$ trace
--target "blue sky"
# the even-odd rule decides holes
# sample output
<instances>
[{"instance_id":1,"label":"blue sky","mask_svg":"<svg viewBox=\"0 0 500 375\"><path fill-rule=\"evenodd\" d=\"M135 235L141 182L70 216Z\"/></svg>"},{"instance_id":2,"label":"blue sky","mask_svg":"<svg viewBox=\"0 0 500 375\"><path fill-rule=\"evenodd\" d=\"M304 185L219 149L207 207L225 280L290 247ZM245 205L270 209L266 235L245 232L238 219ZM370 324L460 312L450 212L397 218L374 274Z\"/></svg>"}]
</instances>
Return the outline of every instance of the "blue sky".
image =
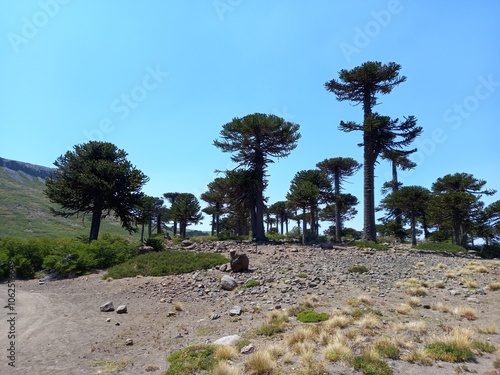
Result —
<instances>
[{"instance_id":1,"label":"blue sky","mask_svg":"<svg viewBox=\"0 0 500 375\"><path fill-rule=\"evenodd\" d=\"M489 188L500 189L499 161L500 75L499 25L500 1L450 1L429 2L405 0L347 2L320 0L308 2L297 0L117 1L48 0L32 1L0 0L0 104L0 157L49 166L73 146L93 139L111 142L128 152L128 159L151 179L143 190L149 195L160 196L165 192L190 192L199 196L216 176L213 170L231 168L230 157L212 146L223 125L235 118L258 112L275 114L299 124L302 137L289 157L269 166L269 203L284 199L296 171L315 168L317 162L333 157L352 157L362 163L361 134L357 132L347 134L337 130L340 120L362 121L362 109L337 100L323 88L325 82L338 77L339 69L350 69L367 61L395 62L400 64L407 81L379 100L378 113L396 118L414 114L425 132L414 144L419 151L412 157L418 165L415 170L399 174L404 185L421 185L429 188L437 178L451 173L466 172L486 181ZM382 160L376 170L377 202L381 185L390 178L390 166ZM345 183L345 190L362 199L362 171ZM362 230L362 209L360 204L358 216L348 225ZM488 203L500 199L498 194L484 199ZM198 229L208 229L207 217Z\"/></svg>"}]
</instances>

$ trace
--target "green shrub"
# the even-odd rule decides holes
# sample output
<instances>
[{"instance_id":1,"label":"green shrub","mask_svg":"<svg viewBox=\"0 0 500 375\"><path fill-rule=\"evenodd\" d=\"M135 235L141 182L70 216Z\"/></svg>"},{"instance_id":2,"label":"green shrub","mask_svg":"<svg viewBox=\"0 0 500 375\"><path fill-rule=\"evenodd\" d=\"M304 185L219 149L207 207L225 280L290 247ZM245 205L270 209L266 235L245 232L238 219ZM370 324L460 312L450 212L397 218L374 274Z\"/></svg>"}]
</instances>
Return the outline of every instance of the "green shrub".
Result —
<instances>
[{"instance_id":1,"label":"green shrub","mask_svg":"<svg viewBox=\"0 0 500 375\"><path fill-rule=\"evenodd\" d=\"M319 313L313 310L304 310L297 314L297 320L304 323L315 323L328 320L330 316L326 313Z\"/></svg>"},{"instance_id":2,"label":"green shrub","mask_svg":"<svg viewBox=\"0 0 500 375\"><path fill-rule=\"evenodd\" d=\"M496 258L500 258L500 244L494 244L492 245L484 245L478 250L477 254L483 258L490 259Z\"/></svg>"},{"instance_id":3,"label":"green shrub","mask_svg":"<svg viewBox=\"0 0 500 375\"><path fill-rule=\"evenodd\" d=\"M159 252L165 250L163 239L155 237L150 237L152 238L148 238L145 242L145 245L153 247L155 251Z\"/></svg>"},{"instance_id":4,"label":"green shrub","mask_svg":"<svg viewBox=\"0 0 500 375\"><path fill-rule=\"evenodd\" d=\"M447 362L461 362L471 360L473 357L473 352L469 348L460 346L454 343L450 343L438 341L436 341L429 344L424 347L425 351L430 358Z\"/></svg>"},{"instance_id":5,"label":"green shrub","mask_svg":"<svg viewBox=\"0 0 500 375\"><path fill-rule=\"evenodd\" d=\"M369 271L367 267L363 265L356 265L352 266L347 270L351 273L365 273Z\"/></svg>"},{"instance_id":6,"label":"green shrub","mask_svg":"<svg viewBox=\"0 0 500 375\"><path fill-rule=\"evenodd\" d=\"M284 326L285 322L281 319L277 318L273 318L270 322L265 324L257 330L257 334L269 337L282 332L284 331Z\"/></svg>"},{"instance_id":7,"label":"green shrub","mask_svg":"<svg viewBox=\"0 0 500 375\"><path fill-rule=\"evenodd\" d=\"M165 372L165 375L187 375L200 373L202 371L206 372L214 368L218 361L215 357L215 346L211 345L198 345L185 348L172 354L168 358L170 365L169 369Z\"/></svg>"},{"instance_id":8,"label":"green shrub","mask_svg":"<svg viewBox=\"0 0 500 375\"><path fill-rule=\"evenodd\" d=\"M387 363L379 359L374 358L366 354L352 358L351 364L356 370L360 370L366 375L391 375L393 374L392 370Z\"/></svg>"},{"instance_id":9,"label":"green shrub","mask_svg":"<svg viewBox=\"0 0 500 375\"><path fill-rule=\"evenodd\" d=\"M389 249L389 247L388 245L384 245L371 241L356 241L351 244L359 248L370 248L379 251L384 251Z\"/></svg>"},{"instance_id":10,"label":"green shrub","mask_svg":"<svg viewBox=\"0 0 500 375\"><path fill-rule=\"evenodd\" d=\"M393 359L399 359L400 353L400 351L398 347L390 343L380 343L375 346L376 351L383 357Z\"/></svg>"},{"instance_id":11,"label":"green shrub","mask_svg":"<svg viewBox=\"0 0 500 375\"><path fill-rule=\"evenodd\" d=\"M257 280L252 279L248 280L245 284L245 287L248 288L255 287L260 285L260 282Z\"/></svg>"},{"instance_id":12,"label":"green shrub","mask_svg":"<svg viewBox=\"0 0 500 375\"><path fill-rule=\"evenodd\" d=\"M198 270L209 269L217 265L227 264L228 260L223 254L201 253L195 253L187 251L167 251L159 253L149 253L135 257L121 264L109 268L107 273L104 278L110 277L116 279L127 277L134 277L138 275L147 276L161 276L187 273Z\"/></svg>"},{"instance_id":13,"label":"green shrub","mask_svg":"<svg viewBox=\"0 0 500 375\"><path fill-rule=\"evenodd\" d=\"M467 250L460 246L453 244L445 242L437 242L433 243L431 242L427 242L429 243L424 243L418 244L415 248L415 249L422 250L426 250L440 252L447 252L452 253L467 252L465 251Z\"/></svg>"}]
</instances>

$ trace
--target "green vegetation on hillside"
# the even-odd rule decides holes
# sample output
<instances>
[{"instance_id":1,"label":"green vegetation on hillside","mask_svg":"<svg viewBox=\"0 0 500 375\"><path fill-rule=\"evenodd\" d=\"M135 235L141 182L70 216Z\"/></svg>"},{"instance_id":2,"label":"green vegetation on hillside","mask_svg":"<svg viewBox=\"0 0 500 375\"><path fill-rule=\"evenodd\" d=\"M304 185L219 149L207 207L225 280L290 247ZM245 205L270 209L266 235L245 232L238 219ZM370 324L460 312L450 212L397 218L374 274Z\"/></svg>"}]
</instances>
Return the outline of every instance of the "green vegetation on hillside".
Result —
<instances>
[{"instance_id":1,"label":"green vegetation on hillside","mask_svg":"<svg viewBox=\"0 0 500 375\"><path fill-rule=\"evenodd\" d=\"M73 238L89 235L90 217L84 215L70 218L54 217L49 208L54 206L43 193L45 186L44 180L29 175L23 172L17 172L0 168L0 237L17 237L26 238L43 237L60 238L64 237ZM130 234L120 226L120 222L110 219L104 219L101 224L101 231L119 235L129 240L139 240L139 234Z\"/></svg>"}]
</instances>

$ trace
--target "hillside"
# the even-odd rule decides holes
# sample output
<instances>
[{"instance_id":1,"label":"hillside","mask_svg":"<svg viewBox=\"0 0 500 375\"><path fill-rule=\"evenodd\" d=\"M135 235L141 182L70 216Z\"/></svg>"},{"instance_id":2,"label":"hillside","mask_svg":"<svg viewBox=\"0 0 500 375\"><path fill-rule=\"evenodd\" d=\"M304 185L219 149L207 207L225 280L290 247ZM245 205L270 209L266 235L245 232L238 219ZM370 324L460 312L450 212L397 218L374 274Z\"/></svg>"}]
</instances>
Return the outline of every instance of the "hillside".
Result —
<instances>
[{"instance_id":1,"label":"hillside","mask_svg":"<svg viewBox=\"0 0 500 375\"><path fill-rule=\"evenodd\" d=\"M43 193L45 178L52 173L53 169L32 164L0 158L0 236L31 237L45 236L58 237L65 237L88 236L90 217L74 217L70 218L54 217L50 211L50 207L54 206ZM101 227L101 233L108 232L119 234L132 238L139 238L138 234L131 237L115 220L104 220Z\"/></svg>"}]
</instances>

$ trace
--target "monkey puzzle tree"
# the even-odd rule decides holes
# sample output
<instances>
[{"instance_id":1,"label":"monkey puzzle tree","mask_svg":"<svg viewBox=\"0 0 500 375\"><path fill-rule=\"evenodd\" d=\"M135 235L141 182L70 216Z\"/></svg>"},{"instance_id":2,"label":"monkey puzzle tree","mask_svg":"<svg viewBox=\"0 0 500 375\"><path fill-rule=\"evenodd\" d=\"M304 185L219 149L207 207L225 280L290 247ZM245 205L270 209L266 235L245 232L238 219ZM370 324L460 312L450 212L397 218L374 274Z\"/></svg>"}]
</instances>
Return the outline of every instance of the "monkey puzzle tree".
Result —
<instances>
[{"instance_id":1,"label":"monkey puzzle tree","mask_svg":"<svg viewBox=\"0 0 500 375\"><path fill-rule=\"evenodd\" d=\"M339 127L341 131L349 132L355 130L362 130L363 136L364 158L363 162L364 170L364 224L363 237L367 240L376 241L375 205L374 190L374 169L377 157L380 151L376 152L378 136L377 132L382 124L379 120L373 118L372 108L377 104L377 94L388 94L398 85L406 80L406 76L399 76L401 66L393 62L386 64L378 62L367 62L350 70L342 69L339 73L339 80L332 79L324 84L327 91L334 93L338 101L350 101L362 105L364 115L363 124L359 125L349 122L341 122Z\"/></svg>"},{"instance_id":2,"label":"monkey puzzle tree","mask_svg":"<svg viewBox=\"0 0 500 375\"><path fill-rule=\"evenodd\" d=\"M163 196L170 204L172 206L175 202L180 193L176 192L166 192L168 193L164 193ZM175 236L177 233L177 220L168 216L169 219L173 221L173 235Z\"/></svg>"},{"instance_id":3,"label":"monkey puzzle tree","mask_svg":"<svg viewBox=\"0 0 500 375\"><path fill-rule=\"evenodd\" d=\"M74 150L66 152L53 163L57 168L53 176L47 178L44 192L51 202L61 205L61 210L51 209L54 214L65 217L81 213L92 215L89 237L89 242L98 238L101 220L112 214L121 221L122 226L130 232L136 231L135 224L135 210L143 195L140 188L149 180L141 171L137 169L126 159L128 153L107 142L91 141L87 143L74 146Z\"/></svg>"},{"instance_id":4,"label":"monkey puzzle tree","mask_svg":"<svg viewBox=\"0 0 500 375\"><path fill-rule=\"evenodd\" d=\"M204 218L200 212L201 208L197 198L193 194L189 193L179 193L176 198L170 210L170 214L172 219L176 220L179 224L179 233L182 238L186 238L186 229L189 224L197 224Z\"/></svg>"},{"instance_id":5,"label":"monkey puzzle tree","mask_svg":"<svg viewBox=\"0 0 500 375\"><path fill-rule=\"evenodd\" d=\"M310 208L310 220L311 230L314 235L318 234L319 205L326 202L331 192L332 187L331 182L325 172L319 169L313 169L309 170L303 170L296 173L291 183L291 189L301 181L309 181L319 189L319 193L315 200L310 200L309 210Z\"/></svg>"},{"instance_id":6,"label":"monkey puzzle tree","mask_svg":"<svg viewBox=\"0 0 500 375\"><path fill-rule=\"evenodd\" d=\"M386 196L382 201L381 206L388 210L393 210L397 209L410 221L411 231L411 238L412 246L416 246L416 219L424 217L424 216L431 198L431 194L429 190L420 186L405 186L400 189L393 192Z\"/></svg>"},{"instance_id":7,"label":"monkey puzzle tree","mask_svg":"<svg viewBox=\"0 0 500 375\"><path fill-rule=\"evenodd\" d=\"M299 131L299 125L287 121L277 116L257 113L239 118L235 118L230 122L224 125L220 133L221 140L214 140L214 145L223 151L233 153L231 160L238 164L238 168L245 167L252 172L255 178L255 196L251 206L251 226L254 238L258 241L266 240L263 221L264 209L264 195L266 168L268 164L273 162L272 158L282 158L288 156L295 147L300 136Z\"/></svg>"},{"instance_id":8,"label":"monkey puzzle tree","mask_svg":"<svg viewBox=\"0 0 500 375\"><path fill-rule=\"evenodd\" d=\"M309 207L313 206L318 200L320 195L320 191L319 187L312 182L308 180L303 179L299 179L291 183L290 190L286 197L291 204L301 208L303 213L303 217L302 242L305 246L306 240L306 231L307 227L306 212Z\"/></svg>"},{"instance_id":9,"label":"monkey puzzle tree","mask_svg":"<svg viewBox=\"0 0 500 375\"><path fill-rule=\"evenodd\" d=\"M226 199L227 193L227 184L225 178L217 178L208 184L208 191L201 194L200 198L208 204L208 207L203 210L206 213L212 215L211 235L214 235L214 232L218 237L220 230L220 217L224 212L224 207Z\"/></svg>"},{"instance_id":10,"label":"monkey puzzle tree","mask_svg":"<svg viewBox=\"0 0 500 375\"><path fill-rule=\"evenodd\" d=\"M480 201L481 195L493 195L496 190L484 189L483 188L487 181L475 179L473 175L465 173L457 173L452 175L448 174L440 178L432 185L432 189L434 196L431 213L434 221L438 224L440 228L448 228L453 231L455 244L464 247L467 245L467 236L474 228L484 207L484 203Z\"/></svg>"},{"instance_id":11,"label":"monkey puzzle tree","mask_svg":"<svg viewBox=\"0 0 500 375\"><path fill-rule=\"evenodd\" d=\"M349 158L338 157L334 158L326 159L316 165L320 169L333 179L334 185L334 193L333 200L335 204L335 242L341 242L343 204L345 200L341 193L341 182L345 181L347 177L354 175L362 167L356 160Z\"/></svg>"}]
</instances>

